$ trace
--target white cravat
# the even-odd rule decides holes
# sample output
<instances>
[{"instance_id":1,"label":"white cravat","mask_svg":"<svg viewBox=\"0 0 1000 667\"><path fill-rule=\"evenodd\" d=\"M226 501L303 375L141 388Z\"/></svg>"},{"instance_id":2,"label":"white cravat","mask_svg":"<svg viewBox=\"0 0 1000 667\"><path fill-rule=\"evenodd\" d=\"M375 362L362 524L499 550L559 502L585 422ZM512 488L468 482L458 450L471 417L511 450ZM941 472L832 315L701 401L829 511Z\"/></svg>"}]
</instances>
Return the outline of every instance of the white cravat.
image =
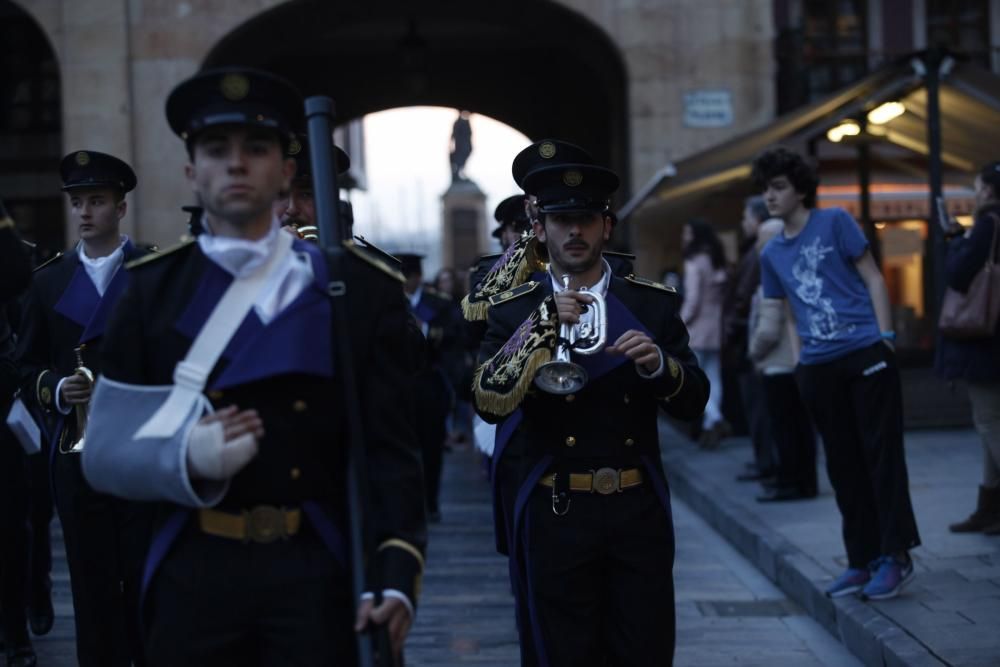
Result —
<instances>
[{"instance_id":1,"label":"white cravat","mask_svg":"<svg viewBox=\"0 0 1000 667\"><path fill-rule=\"evenodd\" d=\"M267 235L258 241L213 235L208 229L197 237L200 248L206 256L237 279L251 274L265 262L270 253L274 252L279 238L279 221L275 218ZM291 252L270 274L253 308L265 325L295 300L313 280L314 274L308 253Z\"/></svg>"},{"instance_id":2,"label":"white cravat","mask_svg":"<svg viewBox=\"0 0 1000 667\"><path fill-rule=\"evenodd\" d=\"M124 246L128 239L126 235L120 235L120 244L111 254L102 257L91 258L86 255L83 242L78 243L77 248L78 257L100 296L103 296L118 269L122 264L124 259Z\"/></svg>"}]
</instances>

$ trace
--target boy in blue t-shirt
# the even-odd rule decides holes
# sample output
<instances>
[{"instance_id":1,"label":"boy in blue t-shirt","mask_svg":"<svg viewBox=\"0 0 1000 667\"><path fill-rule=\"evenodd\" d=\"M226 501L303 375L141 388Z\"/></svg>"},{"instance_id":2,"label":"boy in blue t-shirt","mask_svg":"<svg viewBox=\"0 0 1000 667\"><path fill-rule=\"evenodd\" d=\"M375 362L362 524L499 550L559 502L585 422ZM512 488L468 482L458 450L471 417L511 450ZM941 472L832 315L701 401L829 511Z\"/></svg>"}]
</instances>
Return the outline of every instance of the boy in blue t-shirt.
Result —
<instances>
[{"instance_id":1,"label":"boy in blue t-shirt","mask_svg":"<svg viewBox=\"0 0 1000 667\"><path fill-rule=\"evenodd\" d=\"M818 178L801 156L781 147L764 152L753 162L753 180L762 190L770 214L785 221L784 232L772 240L761 253L761 277L764 295L760 318L778 316L787 299L794 314L803 349L795 375L802 397L823 439L829 476L842 517L843 536L848 556L848 569L826 589L827 596L838 597L858 592L866 599L886 599L896 596L914 573L908 550L920 544L909 493L903 442L901 383L894 353L889 298L883 279L856 221L842 208L814 209Z\"/></svg>"}]
</instances>

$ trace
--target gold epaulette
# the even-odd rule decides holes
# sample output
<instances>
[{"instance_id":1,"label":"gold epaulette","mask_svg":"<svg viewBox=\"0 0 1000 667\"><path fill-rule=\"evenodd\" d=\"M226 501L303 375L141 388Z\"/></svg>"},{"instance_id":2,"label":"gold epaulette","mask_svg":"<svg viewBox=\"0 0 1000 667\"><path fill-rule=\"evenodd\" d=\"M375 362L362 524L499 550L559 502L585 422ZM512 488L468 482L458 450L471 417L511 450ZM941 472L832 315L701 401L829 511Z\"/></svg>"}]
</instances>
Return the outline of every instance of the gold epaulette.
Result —
<instances>
[{"instance_id":1,"label":"gold epaulette","mask_svg":"<svg viewBox=\"0 0 1000 667\"><path fill-rule=\"evenodd\" d=\"M345 239L342 242L344 248L350 253L402 283L406 280L401 272L393 268L385 261L366 252L360 248L351 239Z\"/></svg>"},{"instance_id":2,"label":"gold epaulette","mask_svg":"<svg viewBox=\"0 0 1000 667\"><path fill-rule=\"evenodd\" d=\"M175 245L167 248L161 251L154 251L137 259L128 262L125 266L128 271L145 265L174 253L190 246L195 241L194 238L186 239Z\"/></svg>"},{"instance_id":3,"label":"gold epaulette","mask_svg":"<svg viewBox=\"0 0 1000 667\"><path fill-rule=\"evenodd\" d=\"M653 281L644 278L638 277L633 274L625 277L625 280L630 283L647 287L670 293L677 293L675 288Z\"/></svg>"},{"instance_id":4,"label":"gold epaulette","mask_svg":"<svg viewBox=\"0 0 1000 667\"><path fill-rule=\"evenodd\" d=\"M360 243L364 244L363 248L375 253L379 257L383 259L398 270L402 263L398 258L367 240L364 236L357 235L353 238Z\"/></svg>"},{"instance_id":5,"label":"gold epaulette","mask_svg":"<svg viewBox=\"0 0 1000 667\"><path fill-rule=\"evenodd\" d=\"M506 293L525 283L533 272L545 270L548 266L542 258L538 240L535 236L529 235L512 244L496 261L474 292L470 292L461 302L463 315L467 321L482 321L486 320L491 297Z\"/></svg>"},{"instance_id":6,"label":"gold epaulette","mask_svg":"<svg viewBox=\"0 0 1000 667\"><path fill-rule=\"evenodd\" d=\"M514 299L529 293L536 289L542 283L538 281L530 281L517 287L499 294L491 296L488 300L491 307Z\"/></svg>"},{"instance_id":7,"label":"gold epaulette","mask_svg":"<svg viewBox=\"0 0 1000 667\"><path fill-rule=\"evenodd\" d=\"M53 257L47 260L36 267L32 270L36 272L44 268L62 258L64 254L63 252L57 252Z\"/></svg>"}]
</instances>

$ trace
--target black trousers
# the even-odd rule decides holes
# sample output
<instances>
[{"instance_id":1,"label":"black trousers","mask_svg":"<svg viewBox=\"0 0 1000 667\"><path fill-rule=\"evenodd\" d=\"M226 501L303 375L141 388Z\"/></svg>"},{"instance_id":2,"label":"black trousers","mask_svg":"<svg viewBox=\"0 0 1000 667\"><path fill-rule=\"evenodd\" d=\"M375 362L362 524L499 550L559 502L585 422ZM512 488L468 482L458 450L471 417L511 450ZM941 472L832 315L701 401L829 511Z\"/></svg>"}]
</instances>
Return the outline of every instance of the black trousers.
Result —
<instances>
[{"instance_id":1,"label":"black trousers","mask_svg":"<svg viewBox=\"0 0 1000 667\"><path fill-rule=\"evenodd\" d=\"M611 495L572 493L568 513L559 517L553 513L550 488L538 487L528 501L524 526L527 576L536 614L534 623L542 637L548 664L554 667L666 667L672 664L675 640L674 592L672 574L674 547L672 521L648 481L641 486ZM532 633L532 621L523 604L519 616L521 640ZM522 650L522 665L538 665L537 656Z\"/></svg>"},{"instance_id":2,"label":"black trousers","mask_svg":"<svg viewBox=\"0 0 1000 667\"><path fill-rule=\"evenodd\" d=\"M306 524L302 533L290 539L269 544L253 544L205 535L189 523L157 571L147 596L147 658L151 667L269 667L273 665L313 667L344 667L356 664L350 579Z\"/></svg>"},{"instance_id":3,"label":"black trousers","mask_svg":"<svg viewBox=\"0 0 1000 667\"><path fill-rule=\"evenodd\" d=\"M128 666L134 661L141 664L142 656L138 622L138 595L142 563L148 542L149 510L143 505L123 501L94 491L83 478L79 455L57 454L54 459L54 491L57 509L63 529L73 600L78 660L81 667L97 666L101 667Z\"/></svg>"},{"instance_id":4,"label":"black trousers","mask_svg":"<svg viewBox=\"0 0 1000 667\"><path fill-rule=\"evenodd\" d=\"M741 397L753 447L755 464L758 470L762 472L772 471L776 468L778 454L776 450L776 446L772 422L769 418L769 411L761 374L752 368L741 373L738 377Z\"/></svg>"},{"instance_id":5,"label":"black trousers","mask_svg":"<svg viewBox=\"0 0 1000 667\"><path fill-rule=\"evenodd\" d=\"M439 497L443 464L444 443L447 433L447 420L452 404L452 391L443 373L437 368L428 368L421 372L414 381L415 430L422 452L425 497L428 511L435 512L439 510Z\"/></svg>"},{"instance_id":6,"label":"black trousers","mask_svg":"<svg viewBox=\"0 0 1000 667\"><path fill-rule=\"evenodd\" d=\"M30 492L28 458L19 445L7 431L6 427L0 426L0 536L0 606L3 616L3 628L7 643L18 644L27 641L28 637L26 612L29 564L29 524Z\"/></svg>"},{"instance_id":7,"label":"black trousers","mask_svg":"<svg viewBox=\"0 0 1000 667\"><path fill-rule=\"evenodd\" d=\"M29 520L30 532L30 595L37 600L50 594L51 582L52 554L50 525L54 515L54 510L51 489L51 477L49 473L48 453L44 450L40 453L28 457L28 471L30 483L30 516Z\"/></svg>"},{"instance_id":8,"label":"black trousers","mask_svg":"<svg viewBox=\"0 0 1000 667\"><path fill-rule=\"evenodd\" d=\"M901 383L895 356L884 343L879 342L829 363L797 366L796 377L804 401L824 442L828 473L842 517L843 536L850 567L863 568L880 555L891 554L918 546L920 542L910 497L904 450Z\"/></svg>"},{"instance_id":9,"label":"black trousers","mask_svg":"<svg viewBox=\"0 0 1000 667\"><path fill-rule=\"evenodd\" d=\"M778 455L777 480L779 487L794 488L804 494L814 494L817 489L816 454L816 435L808 411L803 403L793 373L762 375L765 400Z\"/></svg>"}]
</instances>

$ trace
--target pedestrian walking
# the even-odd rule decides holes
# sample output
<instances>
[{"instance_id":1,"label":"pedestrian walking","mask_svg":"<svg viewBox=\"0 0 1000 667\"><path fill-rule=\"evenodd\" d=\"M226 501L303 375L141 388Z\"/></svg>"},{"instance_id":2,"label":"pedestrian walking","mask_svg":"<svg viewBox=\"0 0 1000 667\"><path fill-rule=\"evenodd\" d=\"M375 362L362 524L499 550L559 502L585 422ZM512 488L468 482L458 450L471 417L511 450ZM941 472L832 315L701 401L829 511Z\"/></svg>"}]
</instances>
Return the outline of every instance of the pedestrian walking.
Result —
<instances>
[{"instance_id":1,"label":"pedestrian walking","mask_svg":"<svg viewBox=\"0 0 1000 667\"><path fill-rule=\"evenodd\" d=\"M745 472L737 476L737 481L763 481L775 475L777 454L764 397L763 378L748 354L749 325L751 306L760 285L759 255L757 242L760 225L770 217L762 197L753 195L745 201L741 223L740 257L727 287L723 301L720 345L722 374L731 373L735 375L753 449L754 459Z\"/></svg>"},{"instance_id":2,"label":"pedestrian walking","mask_svg":"<svg viewBox=\"0 0 1000 667\"><path fill-rule=\"evenodd\" d=\"M675 292L646 279L617 277L600 253L611 235L612 222L605 214L619 177L599 166L569 163L542 167L527 174L524 190L537 196L539 219L534 225L535 237L547 248L549 272L491 300L474 392L477 410L485 420L500 424L494 454L494 489L498 548L510 558L511 583L517 599L522 665L602 666L607 664L661 667L672 664L675 633L672 569L674 546L669 496L659 454L657 407L678 418L692 420L702 413L708 394L708 383L687 343L688 335L678 316L680 304ZM573 328L583 336L603 330L606 343L592 356L552 352ZM542 365L553 359L573 362L576 367ZM579 386L563 385L568 377L585 377Z\"/></svg>"},{"instance_id":3,"label":"pedestrian walking","mask_svg":"<svg viewBox=\"0 0 1000 667\"><path fill-rule=\"evenodd\" d=\"M775 502L813 498L817 495L816 450L816 436L806 408L802 401L794 376L801 346L787 302L784 308L767 310L767 317L761 317L762 286L758 286L752 302L749 326L750 337L748 354L761 378L762 402L767 412L766 418L776 447L776 473L773 485L765 484L767 491L756 499L761 502ZM772 219L759 226L756 251L760 251L773 238L782 232L784 224L781 220Z\"/></svg>"},{"instance_id":4,"label":"pedestrian walking","mask_svg":"<svg viewBox=\"0 0 1000 667\"><path fill-rule=\"evenodd\" d=\"M771 215L784 220L784 231L769 242L760 257L763 294L761 318L790 304L802 344L796 376L801 395L824 442L828 472L842 518L843 534L849 566L826 590L828 596L837 597L859 592L866 600L895 597L914 574L909 550L921 544L910 498L903 440L902 394L887 289L858 224L843 208L816 209L817 175L801 156L782 147L766 151L753 162L753 182L761 189Z\"/></svg>"},{"instance_id":5,"label":"pedestrian walking","mask_svg":"<svg viewBox=\"0 0 1000 667\"><path fill-rule=\"evenodd\" d=\"M242 67L203 71L176 86L166 102L167 122L187 147L186 176L204 211L202 235L132 267L133 279L106 333L102 375L96 386L83 462L87 477L96 488L127 499L157 501L156 529L144 571L145 650L150 665L355 664L355 632L373 623L387 628L397 654L412 623L422 572L426 536L420 461L408 410L410 359L406 305L397 271L346 241L338 257L282 231L272 208L280 192L288 192L296 165L286 156L292 127L302 126L303 100L291 83L268 73ZM363 518L376 546L365 569L380 600L353 598L347 553L348 428L344 391L334 359L333 295L345 299L347 318L338 332L349 337L364 430L371 514Z\"/></svg>"},{"instance_id":6,"label":"pedestrian walking","mask_svg":"<svg viewBox=\"0 0 1000 667\"><path fill-rule=\"evenodd\" d=\"M991 335L974 338L958 338L942 334L939 338L936 359L936 370L944 379L965 381L969 395L975 427L982 440L983 452L982 480L975 509L969 517L948 527L953 532L984 532L991 535L1000 535L1000 323ZM974 181L976 207L974 224L968 232L954 222L947 230L949 238L945 270L948 286L962 293L966 292L976 274L983 270L991 254L997 252L996 234L1000 234L1000 162L992 162L981 168ZM993 256L992 262L1000 262L1000 258Z\"/></svg>"},{"instance_id":7,"label":"pedestrian walking","mask_svg":"<svg viewBox=\"0 0 1000 667\"><path fill-rule=\"evenodd\" d=\"M682 239L684 258L684 300L680 315L688 329L691 347L698 359L698 364L707 376L711 386L711 393L703 416L699 446L709 450L717 448L721 440L732 432L722 413L721 339L722 303L727 281L725 257L721 243L711 226L703 220L693 219L683 226Z\"/></svg>"}]
</instances>

